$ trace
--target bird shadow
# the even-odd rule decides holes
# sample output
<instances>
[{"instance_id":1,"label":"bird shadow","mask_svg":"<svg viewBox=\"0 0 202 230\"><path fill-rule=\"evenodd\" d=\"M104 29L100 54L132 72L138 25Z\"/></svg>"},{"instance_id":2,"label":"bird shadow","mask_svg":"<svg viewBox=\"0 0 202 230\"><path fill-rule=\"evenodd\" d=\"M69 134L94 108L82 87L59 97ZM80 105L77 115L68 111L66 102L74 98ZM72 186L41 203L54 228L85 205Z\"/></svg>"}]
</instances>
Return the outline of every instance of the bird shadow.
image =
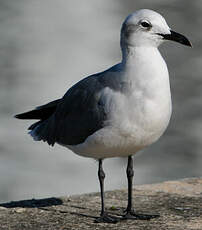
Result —
<instances>
[{"instance_id":1,"label":"bird shadow","mask_svg":"<svg viewBox=\"0 0 202 230\"><path fill-rule=\"evenodd\" d=\"M53 198L37 199L24 200L18 201L13 201L6 203L2 203L1 202L0 207L11 208L15 208L19 207L24 208L36 208L47 207L51 206L62 205L63 203L63 201L62 200L58 198L52 197Z\"/></svg>"},{"instance_id":2,"label":"bird shadow","mask_svg":"<svg viewBox=\"0 0 202 230\"><path fill-rule=\"evenodd\" d=\"M0 203L0 207L9 208L39 208L48 211L57 211L53 209L53 210L46 209L46 207L56 206L64 204L62 200L58 198L53 197L51 198L37 199L33 199L17 201L13 201L5 203ZM62 213L68 213L74 215L86 217L95 219L96 218L98 217L86 214L68 211L56 210ZM70 205L70 207L72 207L80 209L86 209L86 208L78 206Z\"/></svg>"},{"instance_id":3,"label":"bird shadow","mask_svg":"<svg viewBox=\"0 0 202 230\"><path fill-rule=\"evenodd\" d=\"M78 216L83 217L94 219L95 223L99 216L92 215L87 213L83 213L79 212L83 209L83 210L87 210L88 208L83 207L75 205L70 205L69 207L78 209L78 212L74 211L66 210L60 210L52 208L51 209L47 208L53 206L65 205L62 200L62 199L57 198L53 197L52 198L36 199L25 200L17 201L13 201L5 203L0 203L0 207L9 208L38 208L42 210L53 212L57 211L57 212L69 214ZM110 212L110 210L108 210L109 215L110 214L117 215L117 213Z\"/></svg>"}]
</instances>

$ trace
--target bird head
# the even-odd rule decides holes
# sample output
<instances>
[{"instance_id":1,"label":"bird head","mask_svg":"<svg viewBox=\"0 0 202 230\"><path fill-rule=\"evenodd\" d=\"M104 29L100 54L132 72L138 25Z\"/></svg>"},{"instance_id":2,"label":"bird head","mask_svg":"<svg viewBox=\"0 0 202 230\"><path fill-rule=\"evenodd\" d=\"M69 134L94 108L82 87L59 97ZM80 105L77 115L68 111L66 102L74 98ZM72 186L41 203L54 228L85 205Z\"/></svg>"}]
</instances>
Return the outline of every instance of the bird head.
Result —
<instances>
[{"instance_id":1,"label":"bird head","mask_svg":"<svg viewBox=\"0 0 202 230\"><path fill-rule=\"evenodd\" d=\"M141 9L129 15L125 20L122 26L121 33L121 46L124 47L146 46L150 46L157 47L163 42L166 40L169 40L177 42L187 46L191 46L190 42L185 36L171 30L167 24L164 18L158 13L154 11L146 9Z\"/></svg>"}]
</instances>

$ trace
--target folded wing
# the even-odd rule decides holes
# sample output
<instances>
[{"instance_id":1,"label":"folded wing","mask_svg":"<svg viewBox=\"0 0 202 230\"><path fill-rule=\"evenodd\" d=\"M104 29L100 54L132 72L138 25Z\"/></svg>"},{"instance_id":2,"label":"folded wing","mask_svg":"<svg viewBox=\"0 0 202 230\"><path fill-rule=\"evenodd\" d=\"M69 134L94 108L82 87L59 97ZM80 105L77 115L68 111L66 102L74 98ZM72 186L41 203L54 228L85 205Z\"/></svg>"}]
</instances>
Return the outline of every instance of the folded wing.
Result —
<instances>
[{"instance_id":1,"label":"folded wing","mask_svg":"<svg viewBox=\"0 0 202 230\"><path fill-rule=\"evenodd\" d=\"M38 141L42 140L46 142L50 145L57 143L64 145L75 145L84 142L87 137L103 127L103 123L106 117L103 104L100 102L98 93L103 86L97 79L94 75L89 77L84 79L79 82L67 91L63 98L49 103L45 105L38 107L34 110L24 113L16 115L15 117L21 119L39 119L39 121L33 124L29 127L31 136Z\"/></svg>"}]
</instances>

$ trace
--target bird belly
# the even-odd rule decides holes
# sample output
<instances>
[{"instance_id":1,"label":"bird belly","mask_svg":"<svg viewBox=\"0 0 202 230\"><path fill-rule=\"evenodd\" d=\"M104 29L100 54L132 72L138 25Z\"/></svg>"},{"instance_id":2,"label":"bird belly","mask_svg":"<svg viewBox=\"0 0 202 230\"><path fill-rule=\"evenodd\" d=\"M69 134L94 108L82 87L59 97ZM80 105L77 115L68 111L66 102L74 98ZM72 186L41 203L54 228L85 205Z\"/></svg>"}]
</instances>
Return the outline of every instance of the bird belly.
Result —
<instances>
[{"instance_id":1,"label":"bird belly","mask_svg":"<svg viewBox=\"0 0 202 230\"><path fill-rule=\"evenodd\" d=\"M120 157L125 157L134 154L138 151L158 140L165 130L169 122L171 114L171 101L168 95L162 100L152 100L144 98L136 98L136 96L127 97L120 94L121 95L115 95L116 101L114 100L108 102L109 108L108 112L110 115L106 122L104 127L87 138L84 143L72 146L66 146L77 154L87 157L91 157L97 159L101 158Z\"/></svg>"}]
</instances>

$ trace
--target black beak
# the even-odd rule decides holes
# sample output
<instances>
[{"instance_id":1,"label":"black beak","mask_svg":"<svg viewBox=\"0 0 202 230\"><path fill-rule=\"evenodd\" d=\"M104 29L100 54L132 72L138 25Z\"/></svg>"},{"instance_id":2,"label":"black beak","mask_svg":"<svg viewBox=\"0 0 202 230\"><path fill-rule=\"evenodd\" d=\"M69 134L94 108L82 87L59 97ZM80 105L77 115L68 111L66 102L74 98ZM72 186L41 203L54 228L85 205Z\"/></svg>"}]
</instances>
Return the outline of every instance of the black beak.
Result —
<instances>
[{"instance_id":1,"label":"black beak","mask_svg":"<svg viewBox=\"0 0 202 230\"><path fill-rule=\"evenodd\" d=\"M175 41L182 44L187 46L192 47L192 44L191 43L185 36L171 30L171 32L170 30L171 34L158 34L164 38L162 39L168 40Z\"/></svg>"}]
</instances>

